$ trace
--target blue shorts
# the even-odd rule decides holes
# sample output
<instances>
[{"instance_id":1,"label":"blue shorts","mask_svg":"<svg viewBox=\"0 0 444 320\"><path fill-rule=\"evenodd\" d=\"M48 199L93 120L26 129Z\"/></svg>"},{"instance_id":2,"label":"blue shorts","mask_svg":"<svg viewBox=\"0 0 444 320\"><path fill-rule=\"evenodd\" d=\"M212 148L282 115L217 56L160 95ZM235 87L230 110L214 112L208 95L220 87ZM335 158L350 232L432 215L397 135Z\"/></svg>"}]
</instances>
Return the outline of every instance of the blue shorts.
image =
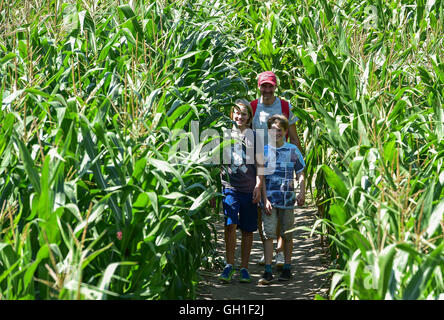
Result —
<instances>
[{"instance_id":1,"label":"blue shorts","mask_svg":"<svg viewBox=\"0 0 444 320\"><path fill-rule=\"evenodd\" d=\"M224 197L222 201L224 213L225 221L225 226L236 224L242 231L249 232L253 232L257 230L257 221L258 217L257 210L257 204L252 203L253 193L246 193L238 192L234 190L224 188L222 193Z\"/></svg>"}]
</instances>

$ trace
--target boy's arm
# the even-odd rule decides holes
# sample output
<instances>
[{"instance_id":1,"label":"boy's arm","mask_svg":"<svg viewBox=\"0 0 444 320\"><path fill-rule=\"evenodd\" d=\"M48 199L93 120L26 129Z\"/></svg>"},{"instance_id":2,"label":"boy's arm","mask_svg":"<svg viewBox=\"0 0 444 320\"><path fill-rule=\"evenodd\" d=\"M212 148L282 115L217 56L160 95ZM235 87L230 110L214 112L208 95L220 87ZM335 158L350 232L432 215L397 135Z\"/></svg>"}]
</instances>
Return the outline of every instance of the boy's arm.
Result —
<instances>
[{"instance_id":1,"label":"boy's arm","mask_svg":"<svg viewBox=\"0 0 444 320\"><path fill-rule=\"evenodd\" d=\"M289 124L288 134L291 145L292 144L297 146L300 152L303 150L301 144L298 133L296 128L296 124L294 123L290 125ZM305 177L305 170L302 172L301 172L304 177Z\"/></svg>"},{"instance_id":2,"label":"boy's arm","mask_svg":"<svg viewBox=\"0 0 444 320\"><path fill-rule=\"evenodd\" d=\"M261 195L263 186L264 185L263 180L263 175L257 175L256 178L256 183L255 187L253 191L253 203L259 203L261 199Z\"/></svg>"},{"instance_id":3,"label":"boy's arm","mask_svg":"<svg viewBox=\"0 0 444 320\"><path fill-rule=\"evenodd\" d=\"M258 161L257 169L257 173L258 177L262 177L262 183L261 188L262 200L264 205L265 213L269 215L271 214L271 208L272 210L271 202L268 200L266 191L265 174L265 163L264 159L263 154L258 154L257 157L257 163Z\"/></svg>"},{"instance_id":4,"label":"boy's arm","mask_svg":"<svg viewBox=\"0 0 444 320\"><path fill-rule=\"evenodd\" d=\"M256 183L255 187L253 191L253 203L259 203L261 199L262 190L264 183L264 158L262 153L256 153Z\"/></svg>"},{"instance_id":5,"label":"boy's arm","mask_svg":"<svg viewBox=\"0 0 444 320\"><path fill-rule=\"evenodd\" d=\"M261 189L263 203L264 201L264 204L267 199L268 201L266 193L266 188L265 183L263 183Z\"/></svg>"},{"instance_id":6,"label":"boy's arm","mask_svg":"<svg viewBox=\"0 0 444 320\"><path fill-rule=\"evenodd\" d=\"M268 200L266 192L266 185L267 184L263 183L262 188L262 198L264 206L264 210L267 215L270 215L272 210L272 206L270 201Z\"/></svg>"},{"instance_id":7,"label":"boy's arm","mask_svg":"<svg viewBox=\"0 0 444 320\"><path fill-rule=\"evenodd\" d=\"M305 171L300 171L302 172L297 173L296 178L297 178L300 189L299 193L297 196L297 202L298 206L303 206L305 203L305 175L302 173Z\"/></svg>"}]
</instances>

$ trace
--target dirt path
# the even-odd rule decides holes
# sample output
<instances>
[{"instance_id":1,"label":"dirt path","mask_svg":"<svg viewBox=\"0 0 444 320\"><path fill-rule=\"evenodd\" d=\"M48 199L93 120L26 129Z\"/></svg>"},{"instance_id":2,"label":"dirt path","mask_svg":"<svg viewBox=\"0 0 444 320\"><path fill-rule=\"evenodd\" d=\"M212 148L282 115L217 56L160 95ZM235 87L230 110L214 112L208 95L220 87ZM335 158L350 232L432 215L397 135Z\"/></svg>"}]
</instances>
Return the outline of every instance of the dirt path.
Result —
<instances>
[{"instance_id":1,"label":"dirt path","mask_svg":"<svg viewBox=\"0 0 444 320\"><path fill-rule=\"evenodd\" d=\"M263 272L264 267L257 264L262 255L262 244L258 233L254 232L254 240L250 260L249 271L253 281L247 284L238 282L238 271L233 277L233 281L229 284L220 283L217 278L222 270L201 270L202 280L199 284L197 300L260 300L267 299L280 300L313 299L316 294L326 297L329 285L328 275L319 273L326 270L327 258L320 244L320 237L315 234L311 237L308 231L297 229L294 233L294 241L292 265L293 278L288 282L281 282L276 279L280 273L273 264L273 274L275 278L271 285L263 286L257 283ZM316 207L310 207L295 210L295 224L296 228L305 227L312 227L316 217ZM218 235L217 251L222 260L224 260L224 244L223 223L217 223ZM238 231L235 269L239 271L240 255L240 231Z\"/></svg>"}]
</instances>

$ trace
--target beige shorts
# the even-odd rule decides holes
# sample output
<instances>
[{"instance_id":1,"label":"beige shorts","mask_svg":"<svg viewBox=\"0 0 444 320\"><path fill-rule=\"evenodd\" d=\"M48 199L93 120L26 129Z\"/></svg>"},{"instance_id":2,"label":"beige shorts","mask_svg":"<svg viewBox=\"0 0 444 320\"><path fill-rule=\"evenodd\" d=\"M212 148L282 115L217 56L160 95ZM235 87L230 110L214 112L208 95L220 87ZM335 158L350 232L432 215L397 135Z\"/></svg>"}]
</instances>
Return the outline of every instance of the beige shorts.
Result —
<instances>
[{"instance_id":1,"label":"beige shorts","mask_svg":"<svg viewBox=\"0 0 444 320\"><path fill-rule=\"evenodd\" d=\"M273 208L271 214L271 215L266 214L264 210L262 210L262 225L263 235L264 239L276 239L277 237L276 230L279 219L280 225L280 235L283 239L287 240L292 239L293 235L289 230L293 229L294 223L294 209L285 209Z\"/></svg>"}]
</instances>

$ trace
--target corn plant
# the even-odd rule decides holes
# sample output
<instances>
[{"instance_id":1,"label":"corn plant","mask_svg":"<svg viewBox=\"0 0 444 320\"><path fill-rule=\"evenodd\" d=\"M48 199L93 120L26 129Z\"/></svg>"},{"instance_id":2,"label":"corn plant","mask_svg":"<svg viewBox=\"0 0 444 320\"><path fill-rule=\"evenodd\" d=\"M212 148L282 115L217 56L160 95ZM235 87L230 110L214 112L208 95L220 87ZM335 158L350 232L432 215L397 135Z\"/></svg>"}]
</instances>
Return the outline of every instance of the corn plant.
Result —
<instances>
[{"instance_id":1,"label":"corn plant","mask_svg":"<svg viewBox=\"0 0 444 320\"><path fill-rule=\"evenodd\" d=\"M323 2L323 6L304 19L303 28L307 30L309 46L301 46L294 50L305 70L299 75L303 85L298 93L300 101L311 107L309 113L315 120L311 129L313 140L309 142L307 159L308 171L316 174L317 187L328 185L328 190L317 192L328 214L317 222L315 228L321 224L332 240L333 257L336 264L330 294L332 298L365 299L409 299L442 298L443 220L442 140L443 110L442 106L443 80L442 39L437 36L442 29L441 19L442 3L436 2L425 5L420 2L395 9L397 2L373 5L375 25L366 24L367 7L350 3L331 5ZM422 53L416 59L411 50L412 44ZM426 30L434 30L429 35Z\"/></svg>"},{"instance_id":2,"label":"corn plant","mask_svg":"<svg viewBox=\"0 0 444 320\"><path fill-rule=\"evenodd\" d=\"M237 45L212 23L205 21L218 11L205 2L197 3L184 0L182 4L138 1L129 6L110 1L88 3L49 1L34 3L17 0L14 4L2 2L0 11L5 20L0 45L1 84L0 97L2 101L0 155L1 160L0 269L0 299L182 299L194 297L198 278L196 272L213 252L213 214L205 204L216 194L217 167L208 164L202 150L209 141L190 140L190 149L184 152L170 152L177 147L176 131L190 131L190 121L198 120L202 130L222 124L220 108L229 104L224 100L246 89L239 77L232 48ZM19 12L25 12L26 24L15 20Z\"/></svg>"}]
</instances>

